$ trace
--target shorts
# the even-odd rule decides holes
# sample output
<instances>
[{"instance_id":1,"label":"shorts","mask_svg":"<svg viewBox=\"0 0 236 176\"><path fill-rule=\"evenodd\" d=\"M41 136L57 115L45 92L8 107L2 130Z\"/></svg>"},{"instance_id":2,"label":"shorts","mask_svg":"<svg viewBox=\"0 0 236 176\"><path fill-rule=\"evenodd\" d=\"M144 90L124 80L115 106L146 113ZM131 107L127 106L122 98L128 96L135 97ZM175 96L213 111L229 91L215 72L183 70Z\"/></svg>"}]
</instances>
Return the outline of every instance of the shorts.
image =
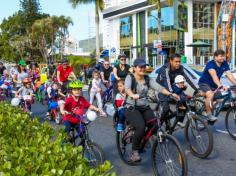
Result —
<instances>
[{"instance_id":1,"label":"shorts","mask_svg":"<svg viewBox=\"0 0 236 176\"><path fill-rule=\"evenodd\" d=\"M202 91L206 93L206 92L210 91L214 91L214 88L211 88L208 84L204 83L199 83L199 86Z\"/></svg>"}]
</instances>

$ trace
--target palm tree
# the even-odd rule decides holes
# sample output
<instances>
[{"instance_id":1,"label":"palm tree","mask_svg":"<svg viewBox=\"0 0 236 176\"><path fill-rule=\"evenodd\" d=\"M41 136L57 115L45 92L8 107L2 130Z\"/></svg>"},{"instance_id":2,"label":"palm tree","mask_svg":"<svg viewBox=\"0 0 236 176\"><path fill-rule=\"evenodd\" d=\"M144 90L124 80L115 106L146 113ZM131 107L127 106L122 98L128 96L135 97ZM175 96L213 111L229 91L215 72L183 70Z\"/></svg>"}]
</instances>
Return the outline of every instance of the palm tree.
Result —
<instances>
[{"instance_id":1,"label":"palm tree","mask_svg":"<svg viewBox=\"0 0 236 176\"><path fill-rule=\"evenodd\" d=\"M73 4L71 5L75 8L80 4L87 4L94 3L95 5L95 15L96 31L96 57L98 61L99 58L100 49L99 44L99 25L100 21L99 14L104 8L104 1L102 0L70 0L68 1Z\"/></svg>"}]
</instances>

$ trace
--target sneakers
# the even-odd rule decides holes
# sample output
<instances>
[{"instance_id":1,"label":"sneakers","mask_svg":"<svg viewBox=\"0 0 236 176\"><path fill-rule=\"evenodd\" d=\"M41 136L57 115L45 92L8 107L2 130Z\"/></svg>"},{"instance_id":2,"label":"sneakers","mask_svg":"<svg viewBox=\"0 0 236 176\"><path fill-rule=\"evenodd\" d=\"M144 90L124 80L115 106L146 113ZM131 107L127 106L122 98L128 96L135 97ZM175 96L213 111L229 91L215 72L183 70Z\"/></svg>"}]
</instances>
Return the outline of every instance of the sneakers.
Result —
<instances>
[{"instance_id":1,"label":"sneakers","mask_svg":"<svg viewBox=\"0 0 236 176\"><path fill-rule=\"evenodd\" d=\"M208 115L208 121L213 122L217 121L219 119L213 115Z\"/></svg>"},{"instance_id":2,"label":"sneakers","mask_svg":"<svg viewBox=\"0 0 236 176\"><path fill-rule=\"evenodd\" d=\"M177 122L177 125L182 128L185 128L185 123L181 122Z\"/></svg>"},{"instance_id":3,"label":"sneakers","mask_svg":"<svg viewBox=\"0 0 236 176\"><path fill-rule=\"evenodd\" d=\"M50 113L48 112L47 111L46 116L45 118L49 120L51 120Z\"/></svg>"},{"instance_id":4,"label":"sneakers","mask_svg":"<svg viewBox=\"0 0 236 176\"><path fill-rule=\"evenodd\" d=\"M141 158L138 151L133 151L129 159L129 162L136 163L141 162Z\"/></svg>"},{"instance_id":5,"label":"sneakers","mask_svg":"<svg viewBox=\"0 0 236 176\"><path fill-rule=\"evenodd\" d=\"M122 132L124 129L124 125L120 123L118 123L116 128L118 132Z\"/></svg>"}]
</instances>

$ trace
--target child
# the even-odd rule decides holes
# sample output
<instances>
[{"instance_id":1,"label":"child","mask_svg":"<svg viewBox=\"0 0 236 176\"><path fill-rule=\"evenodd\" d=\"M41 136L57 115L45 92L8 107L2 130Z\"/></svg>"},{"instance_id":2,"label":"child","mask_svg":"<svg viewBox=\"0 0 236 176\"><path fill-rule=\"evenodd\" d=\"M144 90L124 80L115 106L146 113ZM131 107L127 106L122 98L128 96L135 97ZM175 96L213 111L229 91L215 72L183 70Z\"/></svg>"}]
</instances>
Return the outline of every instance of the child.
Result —
<instances>
[{"instance_id":1,"label":"child","mask_svg":"<svg viewBox=\"0 0 236 176\"><path fill-rule=\"evenodd\" d=\"M102 87L102 82L100 78L99 77L100 73L99 75L99 71L95 70L92 75L93 79L92 80L92 86L90 92L90 104L93 104L94 99L95 95L98 103L99 110L100 109L104 108L103 107L101 95ZM106 116L105 112L103 111L101 111L100 116Z\"/></svg>"},{"instance_id":2,"label":"child","mask_svg":"<svg viewBox=\"0 0 236 176\"><path fill-rule=\"evenodd\" d=\"M173 93L177 94L178 96L179 94L180 99L177 104L177 109L179 114L177 114L178 122L179 120L178 125L182 127L186 126L185 125L183 122L186 110L186 102L185 98L186 96L184 92L187 88L186 84L185 86L185 81L186 81L184 77L181 75L179 75L175 77L175 81L172 87L173 89Z\"/></svg>"},{"instance_id":3,"label":"child","mask_svg":"<svg viewBox=\"0 0 236 176\"><path fill-rule=\"evenodd\" d=\"M65 131L69 134L70 131L73 126L77 131L79 135L80 133L80 120L82 119L77 118L73 115L73 111L76 111L81 113L76 115L78 115L84 116L83 115L85 114L85 110L88 109L93 110L99 112L101 112L101 110L96 107L92 105L82 96L81 95L81 89L83 88L83 84L79 81L73 81L68 84L68 88L70 91L70 95L60 107L61 114L63 115L63 122L65 126Z\"/></svg>"},{"instance_id":4,"label":"child","mask_svg":"<svg viewBox=\"0 0 236 176\"><path fill-rule=\"evenodd\" d=\"M119 80L117 84L119 93L116 95L115 102L116 106L118 109L118 116L117 131L121 132L122 131L124 130L124 124L123 126L124 118L124 104L126 97L125 89L124 84L125 81L121 79L122 80Z\"/></svg>"},{"instance_id":5,"label":"child","mask_svg":"<svg viewBox=\"0 0 236 176\"><path fill-rule=\"evenodd\" d=\"M22 87L16 92L16 96L20 98L21 99L26 95L31 95L32 98L33 94L33 90L32 81L31 79L27 77L28 78L24 78L23 83L23 87ZM31 105L29 105L28 109L31 111Z\"/></svg>"},{"instance_id":6,"label":"child","mask_svg":"<svg viewBox=\"0 0 236 176\"><path fill-rule=\"evenodd\" d=\"M52 86L48 87L46 91L46 93L48 101L48 110L46 116L48 119L49 117L51 109L50 106L51 103L57 101L61 95L61 97L65 97L65 96L61 91L61 90L58 85L57 83L53 83Z\"/></svg>"}]
</instances>

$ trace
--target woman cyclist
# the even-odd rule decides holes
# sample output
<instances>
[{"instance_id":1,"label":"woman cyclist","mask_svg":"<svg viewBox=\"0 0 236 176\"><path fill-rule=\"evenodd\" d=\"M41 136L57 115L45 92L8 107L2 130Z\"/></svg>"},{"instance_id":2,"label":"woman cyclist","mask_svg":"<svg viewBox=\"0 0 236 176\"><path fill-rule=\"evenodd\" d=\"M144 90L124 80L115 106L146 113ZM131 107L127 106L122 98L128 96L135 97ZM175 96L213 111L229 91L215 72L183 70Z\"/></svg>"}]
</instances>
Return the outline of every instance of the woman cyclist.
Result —
<instances>
[{"instance_id":1,"label":"woman cyclist","mask_svg":"<svg viewBox=\"0 0 236 176\"><path fill-rule=\"evenodd\" d=\"M157 123L154 113L150 108L147 95L149 87L154 89L159 92L161 92L166 95L171 95L171 93L157 83L155 80L149 79L149 77L145 75L146 67L145 59L136 59L134 62L134 74L127 76L125 80L125 90L128 96L126 102L124 114L126 119L135 129L135 131L132 140L132 153L130 157L130 162L140 162L141 158L139 154L140 147L140 143L142 139L145 134L145 126L151 127ZM174 94L173 96L178 100L178 96Z\"/></svg>"},{"instance_id":2,"label":"woman cyclist","mask_svg":"<svg viewBox=\"0 0 236 176\"><path fill-rule=\"evenodd\" d=\"M122 54L118 56L119 64L115 65L113 69L113 72L115 79L113 83L113 94L114 98L115 96L118 92L117 86L117 82L121 79L125 79L126 77L129 73L130 66L127 64L126 63L126 55Z\"/></svg>"},{"instance_id":3,"label":"woman cyclist","mask_svg":"<svg viewBox=\"0 0 236 176\"><path fill-rule=\"evenodd\" d=\"M28 75L27 71L25 67L26 67L26 64L24 60L21 60L19 63L17 70L17 72L14 76L13 81L14 83L15 81L17 90L21 88L23 85L22 83L25 78L29 76Z\"/></svg>"}]
</instances>

